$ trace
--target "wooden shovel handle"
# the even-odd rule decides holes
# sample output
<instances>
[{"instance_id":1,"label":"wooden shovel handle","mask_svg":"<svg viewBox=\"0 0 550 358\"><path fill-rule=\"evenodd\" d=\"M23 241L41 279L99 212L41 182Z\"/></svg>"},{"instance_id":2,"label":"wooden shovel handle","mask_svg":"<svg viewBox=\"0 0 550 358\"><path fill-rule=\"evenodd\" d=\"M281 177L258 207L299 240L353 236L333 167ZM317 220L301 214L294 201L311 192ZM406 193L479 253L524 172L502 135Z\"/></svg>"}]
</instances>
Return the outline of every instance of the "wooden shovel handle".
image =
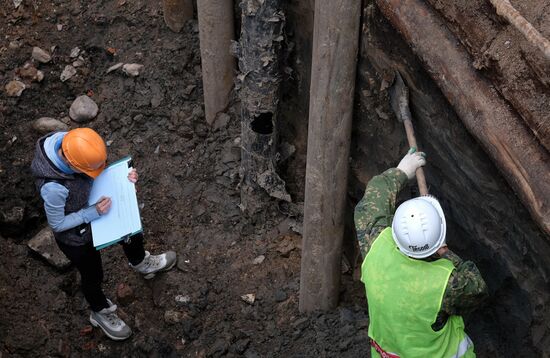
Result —
<instances>
[{"instance_id":1,"label":"wooden shovel handle","mask_svg":"<svg viewBox=\"0 0 550 358\"><path fill-rule=\"evenodd\" d=\"M419 150L414 132L414 128L410 119L404 119L404 123L407 137L409 145L409 147L414 147ZM416 177L420 193L420 195L428 195L428 190L424 173L423 168L419 167L416 171Z\"/></svg>"}]
</instances>

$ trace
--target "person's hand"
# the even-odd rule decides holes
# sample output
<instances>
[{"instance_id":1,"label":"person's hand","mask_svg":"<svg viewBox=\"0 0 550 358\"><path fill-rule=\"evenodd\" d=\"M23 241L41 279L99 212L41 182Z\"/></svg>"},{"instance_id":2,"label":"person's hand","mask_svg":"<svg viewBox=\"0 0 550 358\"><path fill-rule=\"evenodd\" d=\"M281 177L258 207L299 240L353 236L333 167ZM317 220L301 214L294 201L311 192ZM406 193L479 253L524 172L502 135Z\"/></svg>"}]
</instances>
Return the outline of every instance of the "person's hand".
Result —
<instances>
[{"instance_id":1,"label":"person's hand","mask_svg":"<svg viewBox=\"0 0 550 358\"><path fill-rule=\"evenodd\" d=\"M404 172L407 175L408 179L412 179L415 177L417 169L426 164L425 153L416 151L417 148L411 147L408 152L403 158L400 162L397 168Z\"/></svg>"},{"instance_id":2,"label":"person's hand","mask_svg":"<svg viewBox=\"0 0 550 358\"><path fill-rule=\"evenodd\" d=\"M97 211L99 215L104 215L109 211L112 202L110 198L102 196L98 201L95 206Z\"/></svg>"},{"instance_id":3,"label":"person's hand","mask_svg":"<svg viewBox=\"0 0 550 358\"><path fill-rule=\"evenodd\" d=\"M128 175L128 179L133 183L135 184L137 182L138 178L138 174L135 168L131 168L131 169Z\"/></svg>"}]
</instances>

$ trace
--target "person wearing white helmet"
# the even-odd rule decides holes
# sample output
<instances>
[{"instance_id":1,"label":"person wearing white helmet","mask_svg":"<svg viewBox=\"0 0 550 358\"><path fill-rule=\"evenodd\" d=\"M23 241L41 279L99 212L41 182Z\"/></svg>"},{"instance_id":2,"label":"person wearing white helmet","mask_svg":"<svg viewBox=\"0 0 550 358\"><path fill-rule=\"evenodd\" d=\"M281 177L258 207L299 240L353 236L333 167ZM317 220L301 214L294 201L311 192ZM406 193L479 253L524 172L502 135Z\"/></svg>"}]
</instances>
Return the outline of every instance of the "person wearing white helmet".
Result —
<instances>
[{"instance_id":1,"label":"person wearing white helmet","mask_svg":"<svg viewBox=\"0 0 550 358\"><path fill-rule=\"evenodd\" d=\"M370 319L368 332L371 343L371 357L475 357L473 343L465 332L462 316L478 308L488 296L486 284L475 264L470 261L464 261L446 246L446 222L443 210L438 200L431 196L422 196L405 201L395 210L396 201L399 193L415 175L417 169L426 163L425 154L412 147L396 168L389 169L369 181L364 196L355 208L355 222L358 239L363 258L361 279L365 285Z\"/></svg>"}]
</instances>

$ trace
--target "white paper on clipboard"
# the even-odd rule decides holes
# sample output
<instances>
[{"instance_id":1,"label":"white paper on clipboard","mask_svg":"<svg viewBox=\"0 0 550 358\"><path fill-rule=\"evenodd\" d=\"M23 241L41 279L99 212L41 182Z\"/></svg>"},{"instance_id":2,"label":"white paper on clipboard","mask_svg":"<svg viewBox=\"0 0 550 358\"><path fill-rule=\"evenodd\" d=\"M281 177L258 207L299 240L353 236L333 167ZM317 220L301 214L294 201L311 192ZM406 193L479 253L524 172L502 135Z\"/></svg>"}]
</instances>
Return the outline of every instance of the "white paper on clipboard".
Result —
<instances>
[{"instance_id":1,"label":"white paper on clipboard","mask_svg":"<svg viewBox=\"0 0 550 358\"><path fill-rule=\"evenodd\" d=\"M93 205L103 196L111 198L112 202L111 207L108 213L91 222L91 227L94 247L98 250L111 245L119 241L124 239L128 236L142 231L141 221L135 188L135 184L128 180L129 166L132 157L126 157L110 165L94 180L88 202L89 205Z\"/></svg>"}]
</instances>

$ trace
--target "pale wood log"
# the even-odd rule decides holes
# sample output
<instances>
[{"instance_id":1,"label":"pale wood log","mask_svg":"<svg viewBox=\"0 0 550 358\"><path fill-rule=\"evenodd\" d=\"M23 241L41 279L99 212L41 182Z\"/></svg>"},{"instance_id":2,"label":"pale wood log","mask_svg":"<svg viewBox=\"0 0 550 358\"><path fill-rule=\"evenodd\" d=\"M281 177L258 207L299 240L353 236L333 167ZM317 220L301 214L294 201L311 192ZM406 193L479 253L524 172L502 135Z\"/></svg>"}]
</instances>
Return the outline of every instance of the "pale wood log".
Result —
<instances>
[{"instance_id":1,"label":"pale wood log","mask_svg":"<svg viewBox=\"0 0 550 358\"><path fill-rule=\"evenodd\" d=\"M482 145L543 231L550 235L550 155L540 144L535 137L525 126L522 121L492 87L489 82L475 71L468 55L438 17L433 13L432 9L421 0L376 0L377 4L383 13L411 46L413 50L423 62L429 73L438 85L469 131Z\"/></svg>"},{"instance_id":2,"label":"pale wood log","mask_svg":"<svg viewBox=\"0 0 550 358\"><path fill-rule=\"evenodd\" d=\"M163 15L165 23L173 32L180 32L184 25L186 21L193 18L193 4L192 0L163 0Z\"/></svg>"},{"instance_id":3,"label":"pale wood log","mask_svg":"<svg viewBox=\"0 0 550 358\"><path fill-rule=\"evenodd\" d=\"M207 124L213 124L217 114L227 109L233 84L235 65L235 60L230 51L231 43L234 38L234 23L233 0L197 0L197 6L201 59L205 113Z\"/></svg>"},{"instance_id":4,"label":"pale wood log","mask_svg":"<svg viewBox=\"0 0 550 358\"><path fill-rule=\"evenodd\" d=\"M361 1L334 0L330 1L316 1L315 8L308 137L305 193L304 226L301 267L299 308L301 312L332 309L338 304L341 269L342 248L349 163L349 156L357 55L358 51Z\"/></svg>"},{"instance_id":5,"label":"pale wood log","mask_svg":"<svg viewBox=\"0 0 550 358\"><path fill-rule=\"evenodd\" d=\"M508 0L490 0L491 4L495 7L497 14L507 19L517 30L521 32L530 43L537 47L542 51L546 58L550 60L550 41L543 37L538 30L521 15L512 5Z\"/></svg>"}]
</instances>

